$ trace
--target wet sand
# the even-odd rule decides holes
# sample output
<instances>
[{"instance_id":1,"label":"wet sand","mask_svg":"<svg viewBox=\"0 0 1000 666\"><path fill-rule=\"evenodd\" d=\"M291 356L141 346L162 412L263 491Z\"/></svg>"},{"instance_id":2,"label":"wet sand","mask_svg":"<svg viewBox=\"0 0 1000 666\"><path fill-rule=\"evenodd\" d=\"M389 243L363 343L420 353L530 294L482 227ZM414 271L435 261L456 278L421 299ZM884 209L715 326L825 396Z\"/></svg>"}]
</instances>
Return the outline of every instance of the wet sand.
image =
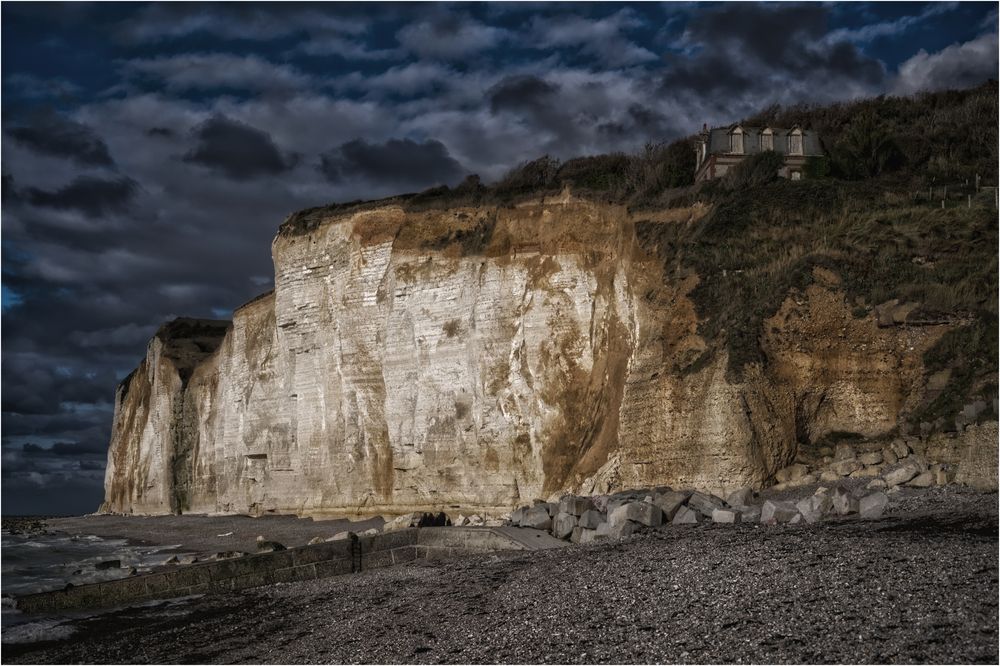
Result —
<instances>
[{"instance_id":1,"label":"wet sand","mask_svg":"<svg viewBox=\"0 0 1000 666\"><path fill-rule=\"evenodd\" d=\"M948 488L906 492L894 500L890 513L877 521L838 520L809 526L704 525L653 531L622 540L536 552L508 552L447 561L425 561L337 578L271 586L143 608L123 609L67 623L76 633L59 641L4 646L3 658L10 663L699 663L998 663L998 494Z\"/></svg>"}]
</instances>

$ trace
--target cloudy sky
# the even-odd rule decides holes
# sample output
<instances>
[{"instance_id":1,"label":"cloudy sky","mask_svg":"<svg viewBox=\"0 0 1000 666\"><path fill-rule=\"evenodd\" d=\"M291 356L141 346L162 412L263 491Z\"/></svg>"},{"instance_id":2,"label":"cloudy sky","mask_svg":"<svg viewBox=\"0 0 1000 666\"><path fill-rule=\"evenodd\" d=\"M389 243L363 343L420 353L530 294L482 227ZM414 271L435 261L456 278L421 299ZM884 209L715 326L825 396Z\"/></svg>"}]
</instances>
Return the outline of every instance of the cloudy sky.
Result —
<instances>
[{"instance_id":1,"label":"cloudy sky","mask_svg":"<svg viewBox=\"0 0 1000 666\"><path fill-rule=\"evenodd\" d=\"M249 4L2 4L2 513L92 512L100 501L115 386L139 361L159 323L179 315L227 318L234 307L272 286L269 244L282 218L300 208L455 183L470 172L492 181L512 165L547 153L559 157L637 149L647 142L688 136L706 123L725 123L774 103L825 102L878 94L970 86L997 76L997 3L647 4Z\"/></svg>"}]
</instances>

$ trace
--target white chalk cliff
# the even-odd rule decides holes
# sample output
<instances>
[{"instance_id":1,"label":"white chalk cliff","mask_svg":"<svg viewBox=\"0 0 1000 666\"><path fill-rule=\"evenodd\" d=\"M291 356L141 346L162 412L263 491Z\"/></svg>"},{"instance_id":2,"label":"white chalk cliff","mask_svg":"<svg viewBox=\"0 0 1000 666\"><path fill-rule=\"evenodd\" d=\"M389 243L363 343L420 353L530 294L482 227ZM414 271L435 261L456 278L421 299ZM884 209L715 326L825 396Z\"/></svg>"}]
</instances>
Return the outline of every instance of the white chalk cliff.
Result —
<instances>
[{"instance_id":1,"label":"white chalk cliff","mask_svg":"<svg viewBox=\"0 0 1000 666\"><path fill-rule=\"evenodd\" d=\"M764 483L794 458L798 445L841 430L873 437L890 432L924 395L926 381L920 355L949 328L945 325L906 329L878 326L874 316L856 318L830 270L802 292L791 294L759 335L768 363L747 367L739 381L727 379L725 352L694 364L706 348L690 293L700 276L667 277L662 257L638 239L633 217L622 207L564 196L506 207L491 206L417 211L395 204L303 213L284 225L272 244L275 290L236 310L232 323L180 320L164 327L150 343L145 360L118 389L103 511L134 513L197 512L335 514L437 509L497 511L563 490L598 492L647 485L694 486L716 491ZM644 225L692 225L705 211L696 207L643 214Z\"/></svg>"}]
</instances>

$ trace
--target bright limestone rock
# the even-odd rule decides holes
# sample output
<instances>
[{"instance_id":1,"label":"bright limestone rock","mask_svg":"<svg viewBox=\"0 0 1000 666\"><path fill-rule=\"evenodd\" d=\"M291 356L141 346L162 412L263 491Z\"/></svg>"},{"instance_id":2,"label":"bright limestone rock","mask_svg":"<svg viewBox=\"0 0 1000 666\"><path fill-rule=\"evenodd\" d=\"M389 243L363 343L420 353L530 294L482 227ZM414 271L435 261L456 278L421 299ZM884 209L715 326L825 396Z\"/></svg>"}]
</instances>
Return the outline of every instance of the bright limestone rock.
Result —
<instances>
[{"instance_id":1,"label":"bright limestone rock","mask_svg":"<svg viewBox=\"0 0 1000 666\"><path fill-rule=\"evenodd\" d=\"M879 329L873 319L856 319L840 290L816 284L785 300L760 333L767 366L749 366L738 381L728 372L726 353L718 349L707 363L692 365L710 343L697 334L701 316L689 295L699 280L663 267L677 262L670 245L656 240L671 225L690 223L706 213L702 206L629 216L627 209L564 195L512 205L406 211L399 203L306 211L289 218L272 243L275 289L236 310L232 322L209 322L191 334L164 327L150 343L145 360L118 389L102 511L143 514L202 513L395 514L457 506L466 514L499 513L553 493L603 494L630 487L700 487L721 495L744 486L760 487L793 457L796 438L846 430L873 437L893 430L904 406L922 391L922 353L943 331Z\"/></svg>"}]
</instances>

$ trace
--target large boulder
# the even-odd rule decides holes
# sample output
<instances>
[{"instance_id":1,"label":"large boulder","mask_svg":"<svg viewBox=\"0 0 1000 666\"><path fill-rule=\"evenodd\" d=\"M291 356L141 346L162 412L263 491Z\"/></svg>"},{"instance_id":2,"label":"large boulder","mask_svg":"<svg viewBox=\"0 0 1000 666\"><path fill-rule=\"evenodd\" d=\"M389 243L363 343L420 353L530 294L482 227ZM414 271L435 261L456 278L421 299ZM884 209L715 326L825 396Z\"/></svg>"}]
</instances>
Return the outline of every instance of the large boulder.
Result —
<instances>
[{"instance_id":1,"label":"large boulder","mask_svg":"<svg viewBox=\"0 0 1000 666\"><path fill-rule=\"evenodd\" d=\"M740 523L742 518L741 512L731 509L714 509L712 515L712 521L716 523L731 524Z\"/></svg>"},{"instance_id":2,"label":"large boulder","mask_svg":"<svg viewBox=\"0 0 1000 666\"><path fill-rule=\"evenodd\" d=\"M519 526L547 531L552 528L552 520L549 514L547 504L537 504L526 511L522 520Z\"/></svg>"},{"instance_id":3,"label":"large boulder","mask_svg":"<svg viewBox=\"0 0 1000 666\"><path fill-rule=\"evenodd\" d=\"M688 507L700 513L707 518L711 518L712 512L716 509L721 509L726 507L725 503L722 499L710 494L700 492L696 492L691 495L687 502Z\"/></svg>"},{"instance_id":4,"label":"large boulder","mask_svg":"<svg viewBox=\"0 0 1000 666\"><path fill-rule=\"evenodd\" d=\"M902 459L907 457L910 452L909 446L901 439L897 439L891 442L890 446L897 459Z\"/></svg>"},{"instance_id":5,"label":"large boulder","mask_svg":"<svg viewBox=\"0 0 1000 666\"><path fill-rule=\"evenodd\" d=\"M751 505L753 506L740 507L736 507L741 513L741 523L757 523L760 521L761 513L761 506Z\"/></svg>"},{"instance_id":6,"label":"large boulder","mask_svg":"<svg viewBox=\"0 0 1000 666\"><path fill-rule=\"evenodd\" d=\"M582 497L571 495L564 495L559 502L559 513L563 513L579 517L585 512L594 508L593 501L588 497Z\"/></svg>"},{"instance_id":7,"label":"large boulder","mask_svg":"<svg viewBox=\"0 0 1000 666\"><path fill-rule=\"evenodd\" d=\"M838 515L846 515L857 512L859 507L858 499L842 488L835 488L831 497L834 510Z\"/></svg>"},{"instance_id":8,"label":"large boulder","mask_svg":"<svg viewBox=\"0 0 1000 666\"><path fill-rule=\"evenodd\" d=\"M803 499L796 504L797 509L807 523L812 524L820 521L832 508L832 501L827 494L814 494L813 496Z\"/></svg>"},{"instance_id":9,"label":"large boulder","mask_svg":"<svg viewBox=\"0 0 1000 666\"><path fill-rule=\"evenodd\" d=\"M752 504L754 497L754 492L752 488L748 487L744 487L730 493L726 499L726 503L731 506L748 506Z\"/></svg>"},{"instance_id":10,"label":"large boulder","mask_svg":"<svg viewBox=\"0 0 1000 666\"><path fill-rule=\"evenodd\" d=\"M663 512L659 507L651 503L645 502L632 502L620 506L610 513L608 521L613 528L625 521L632 521L650 527L657 527L661 525L663 521Z\"/></svg>"},{"instance_id":11,"label":"large boulder","mask_svg":"<svg viewBox=\"0 0 1000 666\"><path fill-rule=\"evenodd\" d=\"M864 466L855 458L850 458L837 461L829 465L829 470L834 472L842 477L847 476L859 469L860 469Z\"/></svg>"},{"instance_id":12,"label":"large boulder","mask_svg":"<svg viewBox=\"0 0 1000 666\"><path fill-rule=\"evenodd\" d=\"M920 473L919 466L915 463L911 461L905 461L883 475L883 478L890 487L900 485L909 481Z\"/></svg>"},{"instance_id":13,"label":"large boulder","mask_svg":"<svg viewBox=\"0 0 1000 666\"><path fill-rule=\"evenodd\" d=\"M775 474L776 481L780 483L794 482L807 475L809 471L808 467L806 465L798 463L789 466L779 470Z\"/></svg>"},{"instance_id":14,"label":"large boulder","mask_svg":"<svg viewBox=\"0 0 1000 666\"><path fill-rule=\"evenodd\" d=\"M565 539L570 537L578 522L577 517L571 514L561 512L556 515L552 522L552 533L556 538Z\"/></svg>"},{"instance_id":15,"label":"large boulder","mask_svg":"<svg viewBox=\"0 0 1000 666\"><path fill-rule=\"evenodd\" d=\"M926 488L935 485L936 481L936 477L935 472L927 471L919 474L905 484L908 486L922 488Z\"/></svg>"},{"instance_id":16,"label":"large boulder","mask_svg":"<svg viewBox=\"0 0 1000 666\"><path fill-rule=\"evenodd\" d=\"M612 538L621 538L633 534L641 529L641 526L635 522L627 520L616 524L609 524L608 536Z\"/></svg>"},{"instance_id":17,"label":"large boulder","mask_svg":"<svg viewBox=\"0 0 1000 666\"><path fill-rule=\"evenodd\" d=\"M701 513L686 506L681 506L676 513L672 521L672 525L691 525L700 523L704 519Z\"/></svg>"},{"instance_id":18,"label":"large boulder","mask_svg":"<svg viewBox=\"0 0 1000 666\"><path fill-rule=\"evenodd\" d=\"M880 492L874 492L861 498L859 502L859 514L862 519L873 519L881 517L888 505L888 499L887 494Z\"/></svg>"},{"instance_id":19,"label":"large boulder","mask_svg":"<svg viewBox=\"0 0 1000 666\"><path fill-rule=\"evenodd\" d=\"M598 511L593 509L585 511L580 517L578 523L581 528L588 529L597 529L598 526L606 521L605 515Z\"/></svg>"},{"instance_id":20,"label":"large boulder","mask_svg":"<svg viewBox=\"0 0 1000 666\"><path fill-rule=\"evenodd\" d=\"M527 507L521 507L514 510L511 514L510 523L515 526L520 526L521 522L523 519L527 510Z\"/></svg>"},{"instance_id":21,"label":"large boulder","mask_svg":"<svg viewBox=\"0 0 1000 666\"><path fill-rule=\"evenodd\" d=\"M382 529L383 532L390 532L413 527L444 526L449 524L447 515L443 513L436 514L425 512L411 512L399 516L385 523ZM463 516L459 516L460 519L465 519L459 524L466 524L471 522Z\"/></svg>"},{"instance_id":22,"label":"large boulder","mask_svg":"<svg viewBox=\"0 0 1000 666\"><path fill-rule=\"evenodd\" d=\"M660 508L663 512L667 521L671 521L674 517L679 509L688 501L689 494L681 492L672 491L655 495L653 503Z\"/></svg>"},{"instance_id":23,"label":"large boulder","mask_svg":"<svg viewBox=\"0 0 1000 666\"><path fill-rule=\"evenodd\" d=\"M762 507L760 520L761 524L766 524L771 525L781 523L790 523L799 513L795 506L789 502L774 500L767 500Z\"/></svg>"}]
</instances>

